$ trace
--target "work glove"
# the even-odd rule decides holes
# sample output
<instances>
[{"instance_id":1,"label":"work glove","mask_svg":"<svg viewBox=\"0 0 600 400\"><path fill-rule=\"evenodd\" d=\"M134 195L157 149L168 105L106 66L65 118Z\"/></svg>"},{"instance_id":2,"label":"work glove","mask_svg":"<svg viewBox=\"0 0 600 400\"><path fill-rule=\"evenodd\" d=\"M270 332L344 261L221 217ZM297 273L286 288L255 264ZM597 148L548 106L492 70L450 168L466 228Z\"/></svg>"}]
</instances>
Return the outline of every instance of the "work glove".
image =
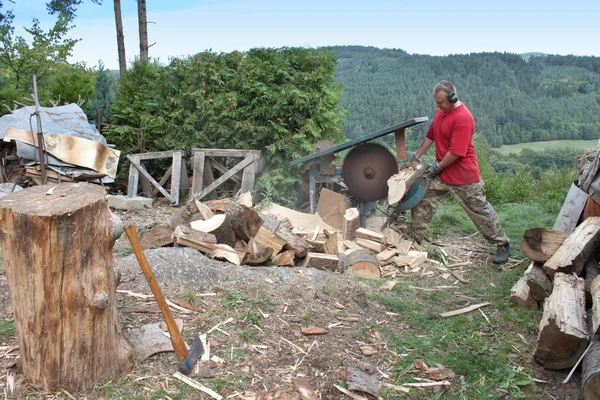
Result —
<instances>
[{"instance_id":1,"label":"work glove","mask_svg":"<svg viewBox=\"0 0 600 400\"><path fill-rule=\"evenodd\" d=\"M427 168L427 169L424 174L424 176L426 176L430 178L431 179L440 174L442 170L443 169L439 167L439 165L438 161L435 161L433 165Z\"/></svg>"},{"instance_id":2,"label":"work glove","mask_svg":"<svg viewBox=\"0 0 600 400\"><path fill-rule=\"evenodd\" d=\"M412 153L405 164L400 168L403 169L411 167L415 168L414 167L418 164L419 164L420 160L416 155L416 153Z\"/></svg>"}]
</instances>

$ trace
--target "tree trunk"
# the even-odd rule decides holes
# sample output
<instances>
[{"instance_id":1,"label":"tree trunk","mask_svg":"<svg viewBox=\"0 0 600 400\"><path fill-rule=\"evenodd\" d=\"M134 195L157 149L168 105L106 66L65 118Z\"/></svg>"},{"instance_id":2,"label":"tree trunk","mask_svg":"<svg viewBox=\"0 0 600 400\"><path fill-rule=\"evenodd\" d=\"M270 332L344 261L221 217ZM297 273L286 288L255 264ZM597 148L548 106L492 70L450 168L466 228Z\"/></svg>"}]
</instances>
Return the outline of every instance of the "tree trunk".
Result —
<instances>
[{"instance_id":1,"label":"tree trunk","mask_svg":"<svg viewBox=\"0 0 600 400\"><path fill-rule=\"evenodd\" d=\"M554 286L552 294L545 300L543 316L540 325L534 356L543 366L549 369L563 369L572 367L578 360L585 350L588 342L588 328L586 320L584 280L575 276L557 272L554 277Z\"/></svg>"},{"instance_id":2,"label":"tree trunk","mask_svg":"<svg viewBox=\"0 0 600 400\"><path fill-rule=\"evenodd\" d=\"M116 28L117 42L120 76L121 80L123 78L127 70L127 61L125 51L123 28L120 0L114 0L114 5Z\"/></svg>"},{"instance_id":3,"label":"tree trunk","mask_svg":"<svg viewBox=\"0 0 600 400\"><path fill-rule=\"evenodd\" d=\"M88 389L100 380L114 378L131 367L130 347L124 339L117 311L116 276L113 266L112 251L114 242L122 232L122 223L109 210L103 188L92 184L71 183L54 186L37 186L6 196L0 203L0 223L5 267L12 301L24 375L30 383L48 390L57 390L63 387L72 392Z\"/></svg>"},{"instance_id":4,"label":"tree trunk","mask_svg":"<svg viewBox=\"0 0 600 400\"><path fill-rule=\"evenodd\" d=\"M148 42L147 21L146 10L146 0L137 0L138 6L138 12L139 34L140 60L148 63L148 51L149 47Z\"/></svg>"}]
</instances>

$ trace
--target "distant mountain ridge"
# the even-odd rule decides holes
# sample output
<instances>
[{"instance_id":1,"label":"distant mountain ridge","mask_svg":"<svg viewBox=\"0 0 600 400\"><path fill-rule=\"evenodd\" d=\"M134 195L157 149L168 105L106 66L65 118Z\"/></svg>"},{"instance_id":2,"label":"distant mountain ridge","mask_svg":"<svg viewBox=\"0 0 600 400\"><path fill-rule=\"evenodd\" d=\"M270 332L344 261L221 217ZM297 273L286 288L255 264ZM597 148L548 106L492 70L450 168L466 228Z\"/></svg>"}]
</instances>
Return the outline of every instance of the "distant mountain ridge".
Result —
<instances>
[{"instance_id":1,"label":"distant mountain ridge","mask_svg":"<svg viewBox=\"0 0 600 400\"><path fill-rule=\"evenodd\" d=\"M335 53L338 59L335 77L345 90L340 103L349 111L343 125L347 138L353 138L417 116L433 116L435 105L431 96L434 85L443 79L453 82L460 98L471 110L476 120L477 129L493 147L524 142L563 139L597 139L600 135L600 57L574 56L563 56L540 53L474 53L465 55L436 56L409 54L405 50L357 46L332 46L323 48ZM424 136L428 123L413 129L413 140L418 140Z\"/></svg>"}]
</instances>

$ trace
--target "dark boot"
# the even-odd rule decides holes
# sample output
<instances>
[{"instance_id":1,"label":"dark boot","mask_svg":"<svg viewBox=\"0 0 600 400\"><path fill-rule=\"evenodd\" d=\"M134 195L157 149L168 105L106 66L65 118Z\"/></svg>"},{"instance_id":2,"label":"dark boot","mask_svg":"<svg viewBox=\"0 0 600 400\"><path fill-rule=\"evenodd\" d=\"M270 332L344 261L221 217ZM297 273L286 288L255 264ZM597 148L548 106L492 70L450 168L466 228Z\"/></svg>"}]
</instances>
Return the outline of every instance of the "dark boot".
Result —
<instances>
[{"instance_id":1,"label":"dark boot","mask_svg":"<svg viewBox=\"0 0 600 400\"><path fill-rule=\"evenodd\" d=\"M492 261L495 264L503 264L507 262L510 256L510 247L508 243L507 244L498 246L497 251Z\"/></svg>"}]
</instances>

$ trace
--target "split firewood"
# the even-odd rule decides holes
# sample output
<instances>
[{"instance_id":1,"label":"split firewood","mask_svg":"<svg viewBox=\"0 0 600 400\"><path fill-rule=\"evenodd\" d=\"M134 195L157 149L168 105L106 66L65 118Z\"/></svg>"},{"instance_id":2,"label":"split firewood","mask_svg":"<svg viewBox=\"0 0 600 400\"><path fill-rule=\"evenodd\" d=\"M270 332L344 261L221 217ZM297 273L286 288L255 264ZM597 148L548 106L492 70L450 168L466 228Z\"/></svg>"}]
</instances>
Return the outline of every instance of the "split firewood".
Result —
<instances>
[{"instance_id":1,"label":"split firewood","mask_svg":"<svg viewBox=\"0 0 600 400\"><path fill-rule=\"evenodd\" d=\"M524 255L533 261L544 262L548 260L560 247L567 237L566 235L559 231L547 229L548 228L533 228L525 231L521 243L521 249Z\"/></svg>"},{"instance_id":2,"label":"split firewood","mask_svg":"<svg viewBox=\"0 0 600 400\"><path fill-rule=\"evenodd\" d=\"M400 233L399 233L393 229L388 227L383 230L384 240L384 244L391 246L395 246L399 244L402 240Z\"/></svg>"},{"instance_id":3,"label":"split firewood","mask_svg":"<svg viewBox=\"0 0 600 400\"><path fill-rule=\"evenodd\" d=\"M388 203L393 206L399 203L419 177L421 174L423 166L420 163L415 166L402 168L397 174L391 176L387 181L388 189Z\"/></svg>"},{"instance_id":4,"label":"split firewood","mask_svg":"<svg viewBox=\"0 0 600 400\"><path fill-rule=\"evenodd\" d=\"M366 239L372 241L374 241L381 244L384 243L384 234L379 232L377 232L363 228L360 228L356 230L356 236L359 238Z\"/></svg>"},{"instance_id":5,"label":"split firewood","mask_svg":"<svg viewBox=\"0 0 600 400\"><path fill-rule=\"evenodd\" d=\"M199 200L195 200L194 202L201 218L203 220L207 220L213 217L214 214L212 210L206 205L200 201Z\"/></svg>"},{"instance_id":6,"label":"split firewood","mask_svg":"<svg viewBox=\"0 0 600 400\"><path fill-rule=\"evenodd\" d=\"M287 250L277 255L274 259L274 263L278 266L295 266L295 252L292 250Z\"/></svg>"},{"instance_id":7,"label":"split firewood","mask_svg":"<svg viewBox=\"0 0 600 400\"><path fill-rule=\"evenodd\" d=\"M510 301L512 301L519 304L527 309L534 310L540 310L540 305L539 301L532 296L530 287L528 285L526 276L522 276L511 289Z\"/></svg>"},{"instance_id":8,"label":"split firewood","mask_svg":"<svg viewBox=\"0 0 600 400\"><path fill-rule=\"evenodd\" d=\"M544 270L551 276L558 272L570 273L574 272L579 276L583 270L584 263L594 252L600 242L600 217L589 217L580 224L565 240L560 247L544 265Z\"/></svg>"},{"instance_id":9,"label":"split firewood","mask_svg":"<svg viewBox=\"0 0 600 400\"><path fill-rule=\"evenodd\" d=\"M307 266L314 268L326 270L334 272L338 270L338 265L339 263L337 255L329 254L313 253L311 252L307 254Z\"/></svg>"},{"instance_id":10,"label":"split firewood","mask_svg":"<svg viewBox=\"0 0 600 400\"><path fill-rule=\"evenodd\" d=\"M600 342L597 336L597 330L596 321L592 322L595 318L591 312L588 316L588 322L590 342L589 348L582 361L582 368L581 377L584 395L584 400L591 400L600 398ZM599 283L594 286L600 286L600 281Z\"/></svg>"},{"instance_id":11,"label":"split firewood","mask_svg":"<svg viewBox=\"0 0 600 400\"><path fill-rule=\"evenodd\" d=\"M268 260L271 257L273 250L272 248L268 248L259 243L255 239L250 239L245 249L246 253L242 261L243 264L250 264L252 265L261 264Z\"/></svg>"},{"instance_id":12,"label":"split firewood","mask_svg":"<svg viewBox=\"0 0 600 400\"><path fill-rule=\"evenodd\" d=\"M253 239L256 242L267 248L272 249L272 255L275 255L279 253L287 242L283 239L276 233L270 230L263 225L258 230L256 234Z\"/></svg>"},{"instance_id":13,"label":"split firewood","mask_svg":"<svg viewBox=\"0 0 600 400\"><path fill-rule=\"evenodd\" d=\"M227 206L231 199L230 198L226 198L226 199L213 200L206 202L206 204L212 212L224 212Z\"/></svg>"},{"instance_id":14,"label":"split firewood","mask_svg":"<svg viewBox=\"0 0 600 400\"><path fill-rule=\"evenodd\" d=\"M225 244L217 244L211 252L207 254L210 258L218 260L224 260L239 266L241 263L239 256L235 250L231 247Z\"/></svg>"},{"instance_id":15,"label":"split firewood","mask_svg":"<svg viewBox=\"0 0 600 400\"><path fill-rule=\"evenodd\" d=\"M335 232L331 233L324 229L324 233L327 240L306 240L312 247L313 252L328 254L338 254L337 237L337 233Z\"/></svg>"},{"instance_id":16,"label":"split firewood","mask_svg":"<svg viewBox=\"0 0 600 400\"><path fill-rule=\"evenodd\" d=\"M586 319L584 281L576 276L558 272L554 276L554 285L552 294L545 300L543 316L540 325L534 356L543 366L549 369L563 369L572 367L584 352L588 342L588 328Z\"/></svg>"},{"instance_id":17,"label":"split firewood","mask_svg":"<svg viewBox=\"0 0 600 400\"><path fill-rule=\"evenodd\" d=\"M406 255L400 255L393 257L394 264L398 267L407 266L411 268L414 268L420 265L427 260L427 254L428 253L414 250L410 250Z\"/></svg>"},{"instance_id":18,"label":"split firewood","mask_svg":"<svg viewBox=\"0 0 600 400\"><path fill-rule=\"evenodd\" d=\"M345 240L343 243L346 248L353 250L362 250L363 248L363 247L359 245L354 241L349 240Z\"/></svg>"},{"instance_id":19,"label":"split firewood","mask_svg":"<svg viewBox=\"0 0 600 400\"><path fill-rule=\"evenodd\" d=\"M377 258L368 250L363 249L354 251L348 255L344 256L340 261L339 270L343 273L354 276L371 279L381 279L381 272Z\"/></svg>"},{"instance_id":20,"label":"split firewood","mask_svg":"<svg viewBox=\"0 0 600 400\"><path fill-rule=\"evenodd\" d=\"M396 250L388 249L385 250L377 254L376 257L379 262L384 262L391 259L393 257L397 255Z\"/></svg>"},{"instance_id":21,"label":"split firewood","mask_svg":"<svg viewBox=\"0 0 600 400\"><path fill-rule=\"evenodd\" d=\"M185 226L178 226L173 233L172 237L175 242L180 245L193 248L207 254L213 251L217 243L216 237L210 233L201 232Z\"/></svg>"},{"instance_id":22,"label":"split firewood","mask_svg":"<svg viewBox=\"0 0 600 400\"><path fill-rule=\"evenodd\" d=\"M156 224L149 229L144 231L140 235L140 244L144 250L148 249L157 248L169 245L173 243L172 235L175 230L166 224Z\"/></svg>"},{"instance_id":23,"label":"split firewood","mask_svg":"<svg viewBox=\"0 0 600 400\"><path fill-rule=\"evenodd\" d=\"M398 250L398 254L401 255L408 255L409 252L413 245L413 242L409 240L401 240L400 242L395 245L396 249Z\"/></svg>"},{"instance_id":24,"label":"split firewood","mask_svg":"<svg viewBox=\"0 0 600 400\"><path fill-rule=\"evenodd\" d=\"M355 241L355 242L363 248L371 251L375 253L379 253L383 251L385 247L383 244L378 242L366 239L359 237L357 237Z\"/></svg>"},{"instance_id":25,"label":"split firewood","mask_svg":"<svg viewBox=\"0 0 600 400\"><path fill-rule=\"evenodd\" d=\"M544 272L543 268L535 263L531 263L524 275L532 297L542 305L544 301L552 292L552 282L549 276Z\"/></svg>"},{"instance_id":26,"label":"split firewood","mask_svg":"<svg viewBox=\"0 0 600 400\"><path fill-rule=\"evenodd\" d=\"M586 304L592 304L591 287L592 283L599 274L600 276L600 265L597 260L595 256L592 256L586 261L585 266L585 280Z\"/></svg>"},{"instance_id":27,"label":"split firewood","mask_svg":"<svg viewBox=\"0 0 600 400\"><path fill-rule=\"evenodd\" d=\"M360 219L359 210L356 208L350 208L346 210L344 215L343 226L343 231L342 236L343 240L354 240L356 237L356 230L360 228Z\"/></svg>"},{"instance_id":28,"label":"split firewood","mask_svg":"<svg viewBox=\"0 0 600 400\"><path fill-rule=\"evenodd\" d=\"M247 207L253 207L253 200L251 192L246 192L239 195L235 196L234 201Z\"/></svg>"},{"instance_id":29,"label":"split firewood","mask_svg":"<svg viewBox=\"0 0 600 400\"><path fill-rule=\"evenodd\" d=\"M190 223L191 228L197 231L208 233L215 231L224 221L226 217L224 214L217 214L207 220L197 220ZM182 225L177 225L180 226Z\"/></svg>"},{"instance_id":30,"label":"split firewood","mask_svg":"<svg viewBox=\"0 0 600 400\"><path fill-rule=\"evenodd\" d=\"M169 218L169 226L174 229L178 226L182 225L190 227L191 222L199 220L205 220L205 214L200 213L198 208L195 203L184 205L175 211L175 213Z\"/></svg>"}]
</instances>

